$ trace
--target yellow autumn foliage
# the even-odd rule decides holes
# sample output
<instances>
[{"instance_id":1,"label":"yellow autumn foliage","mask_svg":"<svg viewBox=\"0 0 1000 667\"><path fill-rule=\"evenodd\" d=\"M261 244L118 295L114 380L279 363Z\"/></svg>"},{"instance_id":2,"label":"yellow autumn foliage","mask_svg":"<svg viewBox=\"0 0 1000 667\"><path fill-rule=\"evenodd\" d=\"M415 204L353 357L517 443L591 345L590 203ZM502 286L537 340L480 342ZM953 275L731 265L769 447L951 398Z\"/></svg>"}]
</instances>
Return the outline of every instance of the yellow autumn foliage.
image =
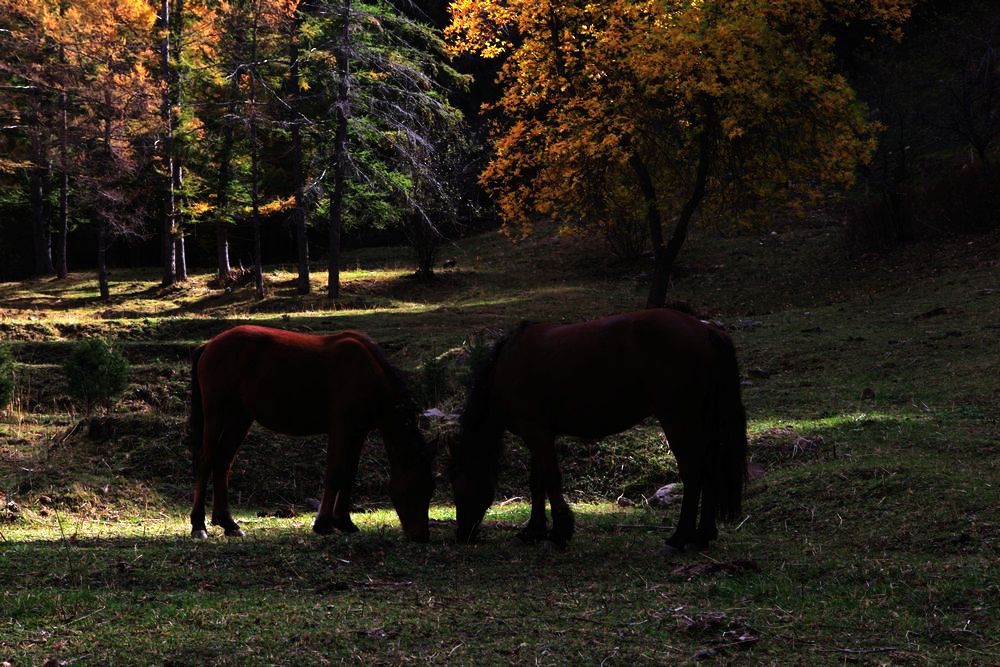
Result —
<instances>
[{"instance_id":1,"label":"yellow autumn foliage","mask_svg":"<svg viewBox=\"0 0 1000 667\"><path fill-rule=\"evenodd\" d=\"M453 51L501 59L501 98L493 108L499 117L493 136L493 157L481 176L482 184L496 195L508 231L525 235L540 221L599 229L642 214L638 186L630 165L639 159L654 177L657 201L667 221L674 217L689 195L704 138L712 144L707 202L788 203L812 202L830 186L849 186L858 166L873 155L876 131L847 81L834 70L832 39L823 32L829 22L861 21L897 35L909 14L910 0L604 0L559 2L555 0L455 0L451 6L452 21L446 32Z\"/></svg>"}]
</instances>

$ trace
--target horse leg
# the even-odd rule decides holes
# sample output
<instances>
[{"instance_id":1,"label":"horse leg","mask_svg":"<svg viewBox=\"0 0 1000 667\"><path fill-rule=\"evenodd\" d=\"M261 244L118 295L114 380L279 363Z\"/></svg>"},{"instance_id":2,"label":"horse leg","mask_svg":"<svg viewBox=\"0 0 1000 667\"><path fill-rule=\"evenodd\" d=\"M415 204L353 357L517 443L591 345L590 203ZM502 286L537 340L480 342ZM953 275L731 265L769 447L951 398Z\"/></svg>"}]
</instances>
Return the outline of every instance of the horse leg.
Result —
<instances>
[{"instance_id":1,"label":"horse leg","mask_svg":"<svg viewBox=\"0 0 1000 667\"><path fill-rule=\"evenodd\" d=\"M193 506L190 517L192 529L191 534L192 538L203 539L208 537L205 521L205 497L208 480L211 474L213 461L213 455L222 434L222 420L205 417L201 447L196 465L194 495Z\"/></svg>"},{"instance_id":2,"label":"horse leg","mask_svg":"<svg viewBox=\"0 0 1000 667\"><path fill-rule=\"evenodd\" d=\"M233 415L227 419L218 442L216 454L213 461L213 482L214 488L213 501L212 524L222 527L227 537L242 537L243 533L231 515L228 498L229 477L236 454L254 420L247 415Z\"/></svg>"},{"instance_id":3,"label":"horse leg","mask_svg":"<svg viewBox=\"0 0 1000 667\"><path fill-rule=\"evenodd\" d=\"M329 440L323 499L313 526L314 533L329 534L335 529L345 533L355 533L359 530L350 517L350 501L352 488L355 480L361 451L366 434L351 438L341 436L338 431L332 431Z\"/></svg>"},{"instance_id":4,"label":"horse leg","mask_svg":"<svg viewBox=\"0 0 1000 667\"><path fill-rule=\"evenodd\" d=\"M539 469L541 479L548 496L552 515L552 527L549 533L549 538L557 548L565 548L575 532L575 521L572 511L563 496L561 472L558 467L553 436L547 434L532 439L529 444L533 452L533 464L537 460L538 466L532 465Z\"/></svg>"},{"instance_id":5,"label":"horse leg","mask_svg":"<svg viewBox=\"0 0 1000 667\"><path fill-rule=\"evenodd\" d=\"M701 514L695 542L699 548L707 547L710 542L718 537L718 532L716 524L717 504L716 485L711 477L706 477L703 482L701 500Z\"/></svg>"},{"instance_id":6,"label":"horse leg","mask_svg":"<svg viewBox=\"0 0 1000 667\"><path fill-rule=\"evenodd\" d=\"M666 549L680 551L696 539L696 525L699 500L702 493L702 475L703 467L702 452L699 446L700 441L696 434L687 432L684 428L672 427L661 418L661 425L668 439L669 444L676 460L683 485L683 494L679 519L673 535L666 540Z\"/></svg>"},{"instance_id":7,"label":"horse leg","mask_svg":"<svg viewBox=\"0 0 1000 667\"><path fill-rule=\"evenodd\" d=\"M532 543L549 538L546 515L546 488L538 453L539 449L531 449L532 456L529 480L532 504L531 515L528 523L518 534L518 538L526 543Z\"/></svg>"}]
</instances>

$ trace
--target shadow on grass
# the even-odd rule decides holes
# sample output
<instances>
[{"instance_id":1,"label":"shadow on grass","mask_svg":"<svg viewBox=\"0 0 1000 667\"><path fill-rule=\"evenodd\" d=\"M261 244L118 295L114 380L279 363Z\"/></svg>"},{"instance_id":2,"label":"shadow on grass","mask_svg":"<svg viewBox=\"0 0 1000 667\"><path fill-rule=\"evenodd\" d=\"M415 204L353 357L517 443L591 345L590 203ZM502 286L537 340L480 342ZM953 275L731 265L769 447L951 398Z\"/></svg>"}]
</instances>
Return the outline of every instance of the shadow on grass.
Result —
<instances>
[{"instance_id":1,"label":"shadow on grass","mask_svg":"<svg viewBox=\"0 0 1000 667\"><path fill-rule=\"evenodd\" d=\"M452 521L433 521L430 544L408 543L396 523L374 526L361 514L362 531L353 535L317 536L310 531L311 515L266 526L245 520L246 538L224 538L214 527L208 540L191 540L184 525L153 525L148 535L77 537L73 525L64 525L64 532L29 538L8 534L0 561L0 587L9 590L51 586L103 589L194 591L231 588L272 589L294 580L324 592L390 587L398 580L431 582L445 580L461 583L462 564L478 563L505 568L510 562L573 563L578 572L627 566L629 561L620 554L642 548L651 556L668 531L655 513L638 511L613 513L577 511L578 534L566 551L557 551L547 543L524 545L515 537L527 509L486 521L482 539L474 545L457 545ZM477 577L467 579L468 586L504 586L502 581L487 583ZM698 554L689 554L685 560L700 560ZM616 565L608 561L615 554Z\"/></svg>"}]
</instances>

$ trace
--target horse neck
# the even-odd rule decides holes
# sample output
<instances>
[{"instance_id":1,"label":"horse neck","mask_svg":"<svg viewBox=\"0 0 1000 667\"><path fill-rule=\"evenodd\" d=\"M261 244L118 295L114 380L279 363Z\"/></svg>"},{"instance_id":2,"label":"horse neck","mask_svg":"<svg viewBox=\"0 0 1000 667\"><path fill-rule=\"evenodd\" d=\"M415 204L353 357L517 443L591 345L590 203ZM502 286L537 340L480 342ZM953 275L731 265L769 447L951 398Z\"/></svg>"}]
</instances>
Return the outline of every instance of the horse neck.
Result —
<instances>
[{"instance_id":1,"label":"horse neck","mask_svg":"<svg viewBox=\"0 0 1000 667\"><path fill-rule=\"evenodd\" d=\"M381 393L380 415L377 426L380 432L391 464L395 461L406 460L415 455L424 455L420 450L423 440L416 422L416 409L405 387L401 386L399 379L387 371L386 377Z\"/></svg>"}]
</instances>

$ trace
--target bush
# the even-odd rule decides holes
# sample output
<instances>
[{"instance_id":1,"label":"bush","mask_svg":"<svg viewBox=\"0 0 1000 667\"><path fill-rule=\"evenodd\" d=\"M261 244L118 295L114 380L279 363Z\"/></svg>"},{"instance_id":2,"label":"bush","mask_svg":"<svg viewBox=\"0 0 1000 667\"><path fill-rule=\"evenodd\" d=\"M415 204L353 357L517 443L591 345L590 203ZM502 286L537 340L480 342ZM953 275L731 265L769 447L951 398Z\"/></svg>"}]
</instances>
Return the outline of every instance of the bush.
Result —
<instances>
[{"instance_id":1,"label":"bush","mask_svg":"<svg viewBox=\"0 0 1000 667\"><path fill-rule=\"evenodd\" d=\"M84 404L86 412L90 412L94 404L102 404L106 407L110 406L111 399L123 392L127 384L129 373L129 365L124 356L107 342L101 339L87 339L76 344L64 367L70 397Z\"/></svg>"},{"instance_id":2,"label":"bush","mask_svg":"<svg viewBox=\"0 0 1000 667\"><path fill-rule=\"evenodd\" d=\"M11 402L13 398L15 385L13 371L13 358L8 348L4 346L0 346L0 410L5 409Z\"/></svg>"},{"instance_id":3,"label":"bush","mask_svg":"<svg viewBox=\"0 0 1000 667\"><path fill-rule=\"evenodd\" d=\"M922 209L926 226L933 230L947 234L982 233L996 227L1000 220L1000 173L983 168L978 162L952 169L928 186L922 198Z\"/></svg>"},{"instance_id":4,"label":"bush","mask_svg":"<svg viewBox=\"0 0 1000 667\"><path fill-rule=\"evenodd\" d=\"M465 371L461 381L467 389L471 389L476 373L484 364L491 363L495 346L500 337L504 335L502 331L487 329L482 329L469 335L463 343L463 352L465 356Z\"/></svg>"},{"instance_id":5,"label":"bush","mask_svg":"<svg viewBox=\"0 0 1000 667\"><path fill-rule=\"evenodd\" d=\"M418 397L422 407L439 405L451 392L451 373L450 360L444 355L437 357L433 357L424 362L418 369L418 384L417 389Z\"/></svg>"},{"instance_id":6,"label":"bush","mask_svg":"<svg viewBox=\"0 0 1000 667\"><path fill-rule=\"evenodd\" d=\"M846 245L850 254L886 251L913 240L973 233L984 233L1000 225L1000 171L983 169L979 164L966 164L959 166L943 166L935 178L926 178L896 191L885 188L848 210L844 228Z\"/></svg>"}]
</instances>

